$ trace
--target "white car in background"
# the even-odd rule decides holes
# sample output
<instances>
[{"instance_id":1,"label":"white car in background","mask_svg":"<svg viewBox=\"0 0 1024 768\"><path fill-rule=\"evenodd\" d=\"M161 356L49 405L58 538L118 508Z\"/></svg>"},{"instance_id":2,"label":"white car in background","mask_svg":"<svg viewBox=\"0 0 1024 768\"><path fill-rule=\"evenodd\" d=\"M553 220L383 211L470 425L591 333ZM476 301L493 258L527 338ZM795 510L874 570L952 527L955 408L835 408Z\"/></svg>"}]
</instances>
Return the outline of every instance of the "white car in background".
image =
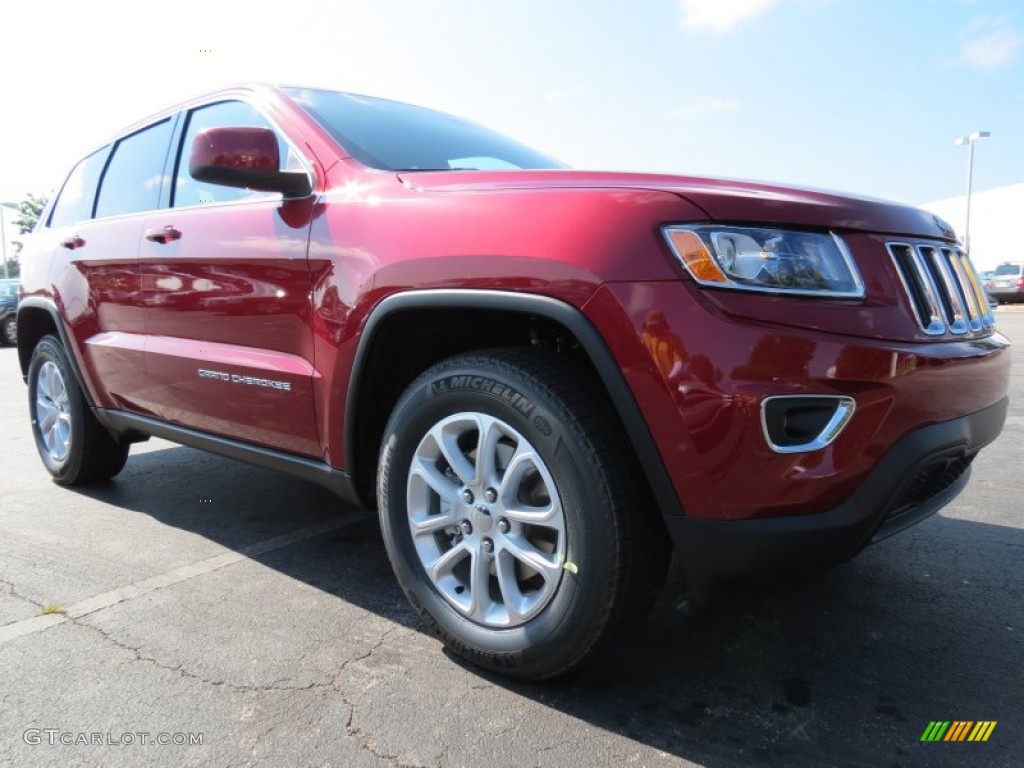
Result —
<instances>
[{"instance_id":1,"label":"white car in background","mask_svg":"<svg viewBox=\"0 0 1024 768\"><path fill-rule=\"evenodd\" d=\"M1024 300L1024 261L1013 261L999 264L988 279L983 279L984 287L993 303L1014 303Z\"/></svg>"}]
</instances>

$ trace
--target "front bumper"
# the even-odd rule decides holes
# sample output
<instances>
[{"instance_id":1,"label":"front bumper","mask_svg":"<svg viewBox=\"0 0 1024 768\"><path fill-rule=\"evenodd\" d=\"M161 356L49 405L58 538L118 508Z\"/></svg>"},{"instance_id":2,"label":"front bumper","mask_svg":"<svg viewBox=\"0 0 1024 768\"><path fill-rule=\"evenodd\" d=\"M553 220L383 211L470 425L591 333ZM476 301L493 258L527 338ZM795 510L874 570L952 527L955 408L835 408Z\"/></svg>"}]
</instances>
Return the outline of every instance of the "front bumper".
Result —
<instances>
[{"instance_id":1,"label":"front bumper","mask_svg":"<svg viewBox=\"0 0 1024 768\"><path fill-rule=\"evenodd\" d=\"M744 520L721 521L665 515L665 521L676 548L692 577L717 577L759 571L834 564L853 556L865 546L892 535L933 514L954 499L968 482L971 462L979 450L997 437L1005 421L1008 401L1004 399L990 407L968 415L915 430L897 442L879 462L855 492L833 509L815 514Z\"/></svg>"},{"instance_id":2,"label":"front bumper","mask_svg":"<svg viewBox=\"0 0 1024 768\"><path fill-rule=\"evenodd\" d=\"M630 386L678 498L677 508L661 503L663 513L711 521L735 521L815 515L838 507L856 492L896 444L916 430L984 410L1006 397L1010 366L1009 341L999 334L925 341L885 339L890 323L870 302L807 303L773 297L743 297L746 317L730 311L723 291L712 297L687 282L606 284L584 309L606 340ZM767 441L762 422L763 404L772 397L825 396L854 399L857 408L836 440L817 451L778 453ZM790 307L806 312L816 308L823 319L815 326L782 325ZM874 338L831 330L845 326L877 334ZM775 313L778 323L759 318Z\"/></svg>"}]
</instances>

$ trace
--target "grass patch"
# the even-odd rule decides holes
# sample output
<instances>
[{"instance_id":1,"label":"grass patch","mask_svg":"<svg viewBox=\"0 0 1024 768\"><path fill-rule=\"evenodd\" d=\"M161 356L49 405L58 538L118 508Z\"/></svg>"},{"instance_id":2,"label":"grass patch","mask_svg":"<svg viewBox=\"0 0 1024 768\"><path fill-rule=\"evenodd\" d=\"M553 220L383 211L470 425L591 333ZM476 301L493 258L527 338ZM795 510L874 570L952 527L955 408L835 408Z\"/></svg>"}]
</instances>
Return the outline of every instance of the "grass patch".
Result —
<instances>
[{"instance_id":1,"label":"grass patch","mask_svg":"<svg viewBox=\"0 0 1024 768\"><path fill-rule=\"evenodd\" d=\"M65 614L67 609L58 604L52 603L48 603L41 608L41 615L60 614Z\"/></svg>"}]
</instances>

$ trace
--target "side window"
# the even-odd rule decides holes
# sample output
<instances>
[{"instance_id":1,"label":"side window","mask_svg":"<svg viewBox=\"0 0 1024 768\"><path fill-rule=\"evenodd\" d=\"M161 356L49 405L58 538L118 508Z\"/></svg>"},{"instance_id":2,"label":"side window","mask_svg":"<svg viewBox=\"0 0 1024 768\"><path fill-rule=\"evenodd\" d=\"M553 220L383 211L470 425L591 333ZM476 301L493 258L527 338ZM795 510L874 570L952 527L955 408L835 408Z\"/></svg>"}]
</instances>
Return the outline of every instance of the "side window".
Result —
<instances>
[{"instance_id":1,"label":"side window","mask_svg":"<svg viewBox=\"0 0 1024 768\"><path fill-rule=\"evenodd\" d=\"M69 175L53 207L48 223L48 227L62 227L91 218L93 202L95 198L96 187L108 154L106 147L87 157L78 163Z\"/></svg>"},{"instance_id":2,"label":"side window","mask_svg":"<svg viewBox=\"0 0 1024 768\"><path fill-rule=\"evenodd\" d=\"M171 131L171 120L165 120L117 141L101 183L96 208L96 218L153 210L159 207L159 197L163 173Z\"/></svg>"},{"instance_id":3,"label":"side window","mask_svg":"<svg viewBox=\"0 0 1024 768\"><path fill-rule=\"evenodd\" d=\"M209 128L230 126L274 128L272 124L250 105L240 101L226 101L195 109L190 113L179 151L172 205L176 207L192 206L209 203L219 203L274 196L274 193L230 187L196 181L189 173L189 157L195 136L201 131ZM285 140L277 133L282 170L302 170L301 163Z\"/></svg>"}]
</instances>

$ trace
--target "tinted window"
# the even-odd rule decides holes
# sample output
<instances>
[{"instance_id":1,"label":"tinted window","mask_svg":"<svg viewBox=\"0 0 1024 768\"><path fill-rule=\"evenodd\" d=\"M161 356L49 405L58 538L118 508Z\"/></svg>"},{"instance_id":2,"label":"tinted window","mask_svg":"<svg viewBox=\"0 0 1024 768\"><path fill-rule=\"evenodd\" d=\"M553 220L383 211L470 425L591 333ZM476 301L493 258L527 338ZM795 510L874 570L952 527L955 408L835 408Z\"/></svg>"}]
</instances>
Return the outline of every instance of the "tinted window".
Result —
<instances>
[{"instance_id":1,"label":"tinted window","mask_svg":"<svg viewBox=\"0 0 1024 768\"><path fill-rule=\"evenodd\" d=\"M999 265L994 272L994 276L1016 276L1021 274L1024 265L1008 263Z\"/></svg>"},{"instance_id":2,"label":"tinted window","mask_svg":"<svg viewBox=\"0 0 1024 768\"><path fill-rule=\"evenodd\" d=\"M100 186L96 209L96 217L112 216L156 209L159 205L159 196L171 129L171 120L166 120L120 140L116 145Z\"/></svg>"},{"instance_id":3,"label":"tinted window","mask_svg":"<svg viewBox=\"0 0 1024 768\"><path fill-rule=\"evenodd\" d=\"M307 110L341 146L364 165L383 170L433 170L510 168L529 169L565 168L561 163L480 125L443 113L393 101L313 89L285 88L288 95Z\"/></svg>"},{"instance_id":4,"label":"tinted window","mask_svg":"<svg viewBox=\"0 0 1024 768\"><path fill-rule=\"evenodd\" d=\"M201 131L213 127L262 127L274 130L274 126L254 108L244 102L230 101L215 104L194 110L190 114L178 157L173 202L174 207L192 206L207 203L227 202L267 196L274 197L276 193L230 187L196 181L189 173L189 157L195 136ZM287 170L301 170L302 166L298 158L278 133L278 144L283 167Z\"/></svg>"},{"instance_id":5,"label":"tinted window","mask_svg":"<svg viewBox=\"0 0 1024 768\"><path fill-rule=\"evenodd\" d=\"M91 218L92 208L97 184L107 156L107 147L80 161L69 175L53 207L49 221L50 227L61 227Z\"/></svg>"}]
</instances>

